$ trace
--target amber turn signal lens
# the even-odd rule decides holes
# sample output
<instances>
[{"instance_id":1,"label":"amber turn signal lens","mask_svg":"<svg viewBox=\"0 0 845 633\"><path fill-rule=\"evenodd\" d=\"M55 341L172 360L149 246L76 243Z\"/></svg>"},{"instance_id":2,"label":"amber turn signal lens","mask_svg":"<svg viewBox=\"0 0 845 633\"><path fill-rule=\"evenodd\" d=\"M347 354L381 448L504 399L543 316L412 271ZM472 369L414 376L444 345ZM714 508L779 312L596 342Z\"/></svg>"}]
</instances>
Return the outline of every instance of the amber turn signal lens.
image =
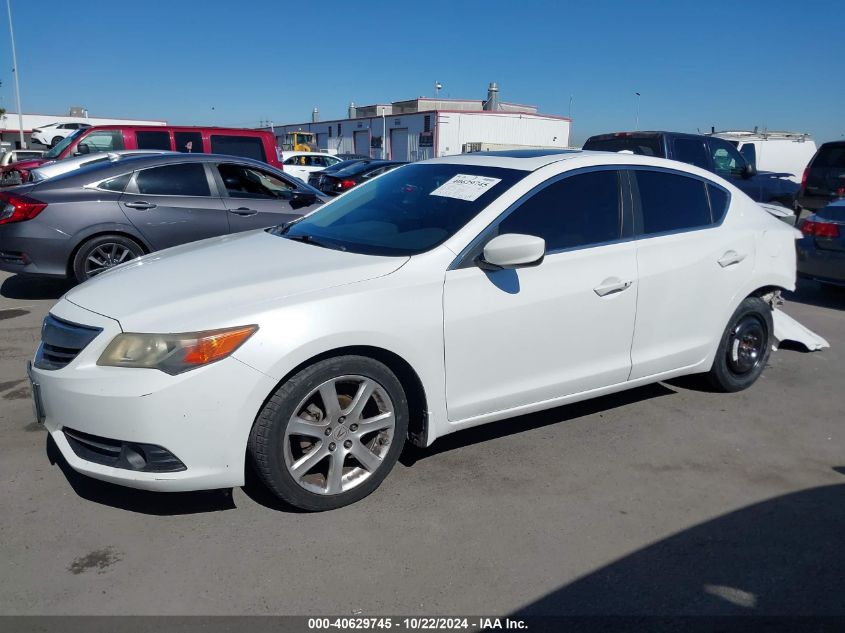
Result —
<instances>
[{"instance_id":1,"label":"amber turn signal lens","mask_svg":"<svg viewBox=\"0 0 845 633\"><path fill-rule=\"evenodd\" d=\"M234 352L239 346L257 330L257 326L246 326L238 328L207 335L197 339L192 345L184 350L183 362L190 365L203 365L223 358Z\"/></svg>"}]
</instances>

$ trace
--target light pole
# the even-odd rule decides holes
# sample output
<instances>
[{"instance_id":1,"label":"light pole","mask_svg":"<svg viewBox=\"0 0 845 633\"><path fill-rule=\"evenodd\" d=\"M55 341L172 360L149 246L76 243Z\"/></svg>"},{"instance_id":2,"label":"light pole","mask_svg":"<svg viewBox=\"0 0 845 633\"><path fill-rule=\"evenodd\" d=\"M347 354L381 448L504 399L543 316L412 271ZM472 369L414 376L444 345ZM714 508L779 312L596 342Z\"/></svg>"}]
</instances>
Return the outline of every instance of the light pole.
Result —
<instances>
[{"instance_id":1,"label":"light pole","mask_svg":"<svg viewBox=\"0 0 845 633\"><path fill-rule=\"evenodd\" d=\"M16 51L13 28L10 0L7 0L7 7L10 31L13 60L13 71L15 79L16 95L16 102L18 113L19 123L20 145L21 149L26 149L27 146L24 140L23 124L22 117L23 115L21 106L19 80L19 76L16 58Z\"/></svg>"},{"instance_id":2,"label":"light pole","mask_svg":"<svg viewBox=\"0 0 845 633\"><path fill-rule=\"evenodd\" d=\"M639 130L639 121L640 99L641 95L639 92L635 92L636 98L636 109L635 130Z\"/></svg>"},{"instance_id":3,"label":"light pole","mask_svg":"<svg viewBox=\"0 0 845 633\"><path fill-rule=\"evenodd\" d=\"M436 81L434 86L435 90L435 98L439 98L439 93L443 86L442 85L439 81Z\"/></svg>"}]
</instances>

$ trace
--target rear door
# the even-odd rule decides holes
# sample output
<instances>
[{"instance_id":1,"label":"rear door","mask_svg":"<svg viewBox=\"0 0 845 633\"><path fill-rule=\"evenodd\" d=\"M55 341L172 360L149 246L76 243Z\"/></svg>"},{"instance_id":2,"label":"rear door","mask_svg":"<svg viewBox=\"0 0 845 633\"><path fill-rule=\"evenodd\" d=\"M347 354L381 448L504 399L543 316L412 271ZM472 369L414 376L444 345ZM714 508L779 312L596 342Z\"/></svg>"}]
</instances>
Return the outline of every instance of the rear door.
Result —
<instances>
[{"instance_id":1,"label":"rear door","mask_svg":"<svg viewBox=\"0 0 845 633\"><path fill-rule=\"evenodd\" d=\"M746 283L753 271L755 256L754 234L748 229L726 229L722 224L730 199L727 190L691 175L670 170L632 167L629 172L635 212L636 252L638 272L637 314L632 349L632 380L696 365L711 352L725 326L723 321L725 307Z\"/></svg>"},{"instance_id":2,"label":"rear door","mask_svg":"<svg viewBox=\"0 0 845 633\"><path fill-rule=\"evenodd\" d=\"M214 175L218 182L223 196L222 200L228 214L231 233L268 227L284 223L296 218L312 210L317 202L316 198L294 196L302 192L293 180L287 180L269 171L235 163L222 163L214 166Z\"/></svg>"},{"instance_id":3,"label":"rear door","mask_svg":"<svg viewBox=\"0 0 845 633\"><path fill-rule=\"evenodd\" d=\"M143 234L155 250L166 248L188 242L226 234L229 230L227 212L222 200L216 194L216 187L210 178L203 163L177 163L139 170L135 173L120 200L120 206L133 225Z\"/></svg>"}]
</instances>

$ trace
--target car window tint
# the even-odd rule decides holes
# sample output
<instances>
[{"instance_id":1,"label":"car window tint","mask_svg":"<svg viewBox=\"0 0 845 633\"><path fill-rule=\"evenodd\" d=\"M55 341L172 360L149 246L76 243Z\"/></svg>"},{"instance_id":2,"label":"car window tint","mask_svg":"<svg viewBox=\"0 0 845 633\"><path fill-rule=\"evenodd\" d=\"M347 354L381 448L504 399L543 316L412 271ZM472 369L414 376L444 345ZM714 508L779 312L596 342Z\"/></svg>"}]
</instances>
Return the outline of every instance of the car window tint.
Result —
<instances>
[{"instance_id":1,"label":"car window tint","mask_svg":"<svg viewBox=\"0 0 845 633\"><path fill-rule=\"evenodd\" d=\"M128 173L109 179L100 183L98 187L105 190L116 192L123 192L125 189L132 175L132 171Z\"/></svg>"},{"instance_id":2,"label":"car window tint","mask_svg":"<svg viewBox=\"0 0 845 633\"><path fill-rule=\"evenodd\" d=\"M186 163L151 168L138 172L136 178L136 186L140 194L187 196L210 196L210 191L203 164L197 163Z\"/></svg>"},{"instance_id":3,"label":"car window tint","mask_svg":"<svg viewBox=\"0 0 845 633\"><path fill-rule=\"evenodd\" d=\"M711 138L709 142L714 171L718 174L724 176L739 176L743 174L746 164L740 153L733 145L722 139Z\"/></svg>"},{"instance_id":4,"label":"car window tint","mask_svg":"<svg viewBox=\"0 0 845 633\"><path fill-rule=\"evenodd\" d=\"M845 168L845 144L830 145L824 144L810 164L812 168Z\"/></svg>"},{"instance_id":5,"label":"car window tint","mask_svg":"<svg viewBox=\"0 0 845 633\"><path fill-rule=\"evenodd\" d=\"M217 167L228 196L239 198L259 198L274 199L279 198L282 191L295 190L294 186L270 173L260 170L232 164L222 164Z\"/></svg>"},{"instance_id":6,"label":"car window tint","mask_svg":"<svg viewBox=\"0 0 845 633\"><path fill-rule=\"evenodd\" d=\"M712 222L704 182L698 179L677 174L646 170L634 170L640 201L644 235L707 226Z\"/></svg>"},{"instance_id":7,"label":"car window tint","mask_svg":"<svg viewBox=\"0 0 845 633\"><path fill-rule=\"evenodd\" d=\"M137 149L162 150L171 150L169 131L138 131L136 134L136 141Z\"/></svg>"},{"instance_id":8,"label":"car window tint","mask_svg":"<svg viewBox=\"0 0 845 633\"><path fill-rule=\"evenodd\" d=\"M262 139L258 137L244 136L216 135L212 134L210 138L212 153L244 157L262 161L266 160Z\"/></svg>"},{"instance_id":9,"label":"car window tint","mask_svg":"<svg viewBox=\"0 0 845 633\"><path fill-rule=\"evenodd\" d=\"M700 139L680 138L676 138L673 145L676 160L697 166L704 169L709 169L708 163L707 152L704 142Z\"/></svg>"},{"instance_id":10,"label":"car window tint","mask_svg":"<svg viewBox=\"0 0 845 633\"><path fill-rule=\"evenodd\" d=\"M713 222L718 223L722 221L727 211L729 196L725 190L712 184L707 185Z\"/></svg>"},{"instance_id":11,"label":"car window tint","mask_svg":"<svg viewBox=\"0 0 845 633\"><path fill-rule=\"evenodd\" d=\"M756 146L752 143L748 143L743 145L740 151L741 154L749 164L753 164L756 165Z\"/></svg>"},{"instance_id":12,"label":"car window tint","mask_svg":"<svg viewBox=\"0 0 845 633\"><path fill-rule=\"evenodd\" d=\"M122 150L125 149L122 132L118 130L98 130L90 133L80 140L80 145L84 144L88 147L90 152Z\"/></svg>"},{"instance_id":13,"label":"car window tint","mask_svg":"<svg viewBox=\"0 0 845 633\"><path fill-rule=\"evenodd\" d=\"M294 156L289 158L285 160L283 164L286 165L293 165L297 163L297 157Z\"/></svg>"},{"instance_id":14,"label":"car window tint","mask_svg":"<svg viewBox=\"0 0 845 633\"><path fill-rule=\"evenodd\" d=\"M180 152L187 153L202 153L203 151L202 137L200 132L174 132L175 149Z\"/></svg>"},{"instance_id":15,"label":"car window tint","mask_svg":"<svg viewBox=\"0 0 845 633\"><path fill-rule=\"evenodd\" d=\"M602 170L572 176L558 181L546 187L524 202L499 224L497 234L516 233L542 237L546 242L547 251L586 246L619 239L621 234L620 194L618 172L614 170Z\"/></svg>"}]
</instances>

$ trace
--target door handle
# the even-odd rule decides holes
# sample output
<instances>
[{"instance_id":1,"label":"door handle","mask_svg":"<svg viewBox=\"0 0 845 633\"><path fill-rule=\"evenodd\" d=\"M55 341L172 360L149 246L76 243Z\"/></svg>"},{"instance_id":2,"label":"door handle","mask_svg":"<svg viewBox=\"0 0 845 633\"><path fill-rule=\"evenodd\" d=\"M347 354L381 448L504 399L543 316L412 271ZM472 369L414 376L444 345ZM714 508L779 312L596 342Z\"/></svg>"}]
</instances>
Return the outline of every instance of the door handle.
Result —
<instances>
[{"instance_id":1,"label":"door handle","mask_svg":"<svg viewBox=\"0 0 845 633\"><path fill-rule=\"evenodd\" d=\"M622 281L621 279L614 277L606 279L598 286L593 289L596 294L601 297L621 292L632 286L633 281Z\"/></svg>"},{"instance_id":2,"label":"door handle","mask_svg":"<svg viewBox=\"0 0 845 633\"><path fill-rule=\"evenodd\" d=\"M725 252L722 257L718 260L718 264L723 268L725 268L737 264L741 262L745 259L746 255L742 253L739 253L733 250L728 250L730 251Z\"/></svg>"},{"instance_id":3,"label":"door handle","mask_svg":"<svg viewBox=\"0 0 845 633\"><path fill-rule=\"evenodd\" d=\"M138 201L136 202L128 202L124 203L126 207L134 209L145 210L156 208L157 205L153 203L149 203L145 201Z\"/></svg>"},{"instance_id":4,"label":"door handle","mask_svg":"<svg viewBox=\"0 0 845 633\"><path fill-rule=\"evenodd\" d=\"M257 210L251 209L244 207L240 207L235 209L230 209L229 212L242 217L246 217L255 215L259 212Z\"/></svg>"}]
</instances>

